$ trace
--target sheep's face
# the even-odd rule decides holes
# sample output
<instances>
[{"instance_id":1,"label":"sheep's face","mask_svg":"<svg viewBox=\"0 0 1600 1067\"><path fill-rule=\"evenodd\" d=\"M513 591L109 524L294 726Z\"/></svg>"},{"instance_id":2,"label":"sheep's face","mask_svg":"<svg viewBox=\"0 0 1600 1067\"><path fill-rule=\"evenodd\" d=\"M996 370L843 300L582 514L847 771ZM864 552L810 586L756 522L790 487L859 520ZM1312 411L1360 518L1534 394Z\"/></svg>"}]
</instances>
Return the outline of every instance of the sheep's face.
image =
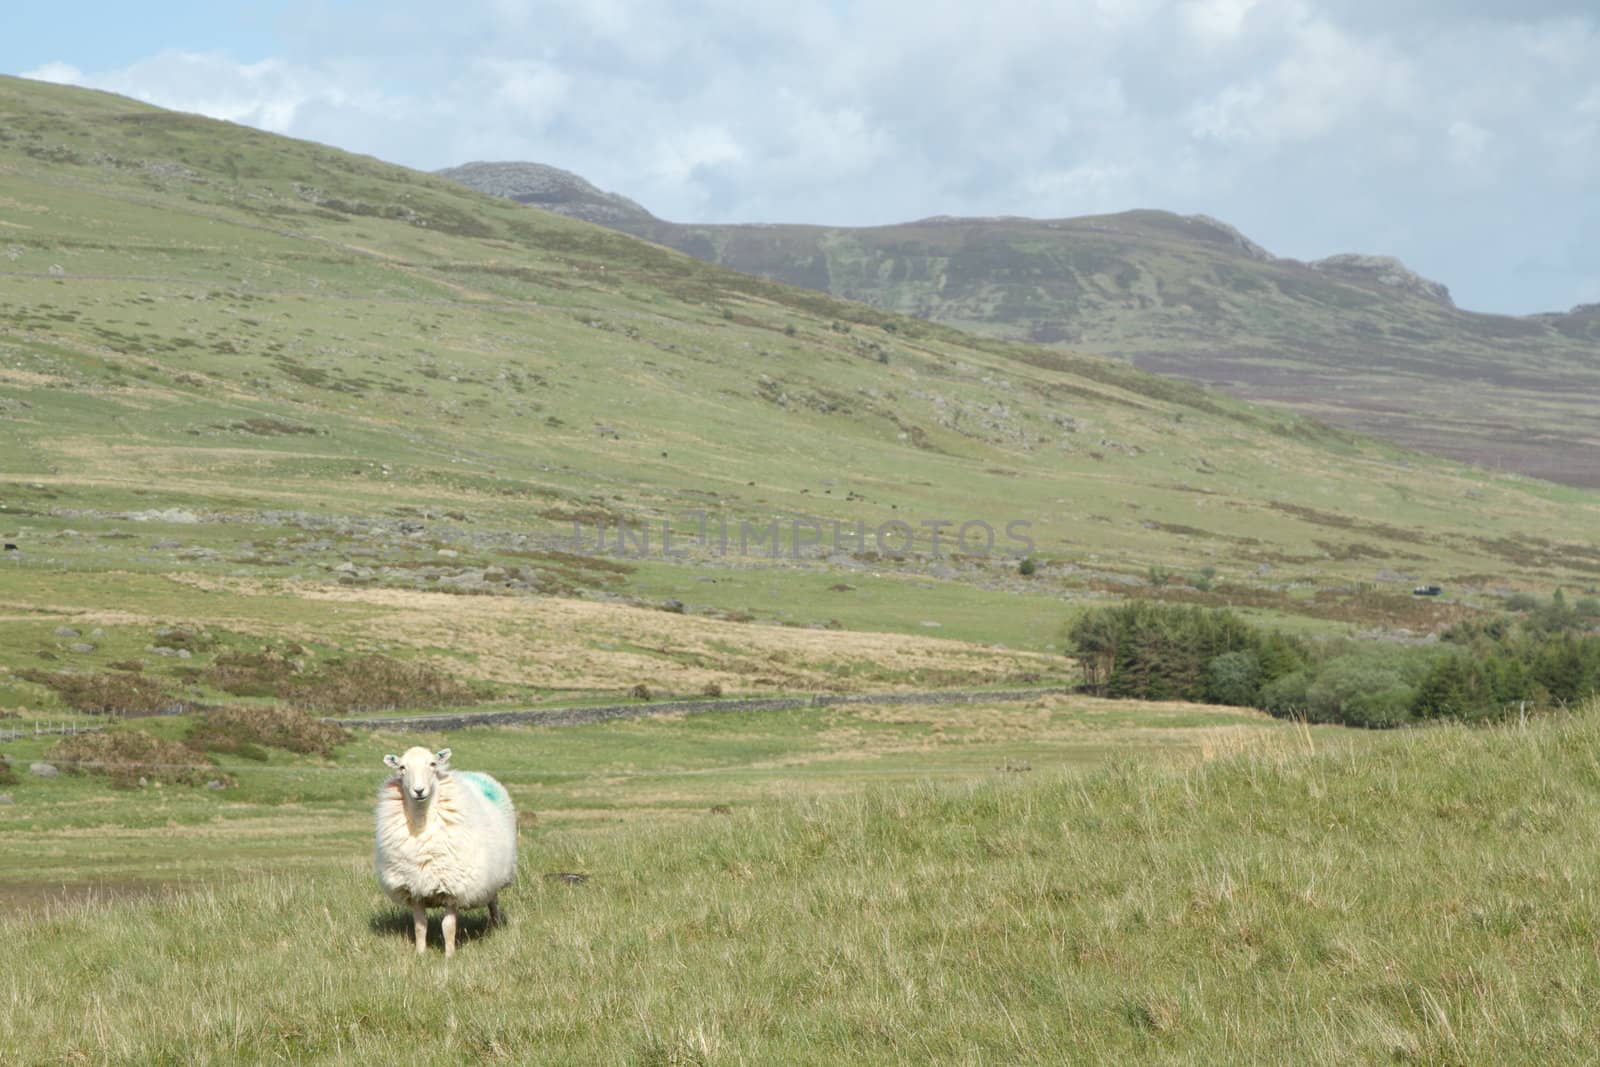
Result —
<instances>
[{"instance_id":1,"label":"sheep's face","mask_svg":"<svg viewBox=\"0 0 1600 1067\"><path fill-rule=\"evenodd\" d=\"M386 755L384 761L387 766L399 772L402 795L408 802L425 803L434 795L440 775L448 770L451 750L447 748L435 753L419 746L407 750L402 756Z\"/></svg>"}]
</instances>

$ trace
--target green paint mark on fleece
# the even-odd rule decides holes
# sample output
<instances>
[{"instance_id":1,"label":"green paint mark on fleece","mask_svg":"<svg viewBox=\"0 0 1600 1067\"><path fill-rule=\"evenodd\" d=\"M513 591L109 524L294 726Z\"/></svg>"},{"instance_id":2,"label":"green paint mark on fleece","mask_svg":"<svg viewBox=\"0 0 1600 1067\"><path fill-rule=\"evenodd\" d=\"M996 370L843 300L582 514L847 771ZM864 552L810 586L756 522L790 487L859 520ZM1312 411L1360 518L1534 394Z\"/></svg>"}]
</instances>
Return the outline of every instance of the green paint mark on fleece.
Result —
<instances>
[{"instance_id":1,"label":"green paint mark on fleece","mask_svg":"<svg viewBox=\"0 0 1600 1067\"><path fill-rule=\"evenodd\" d=\"M506 798L506 794L498 782L488 776L475 772L458 772L458 776L469 782L489 801L497 805L502 804Z\"/></svg>"}]
</instances>

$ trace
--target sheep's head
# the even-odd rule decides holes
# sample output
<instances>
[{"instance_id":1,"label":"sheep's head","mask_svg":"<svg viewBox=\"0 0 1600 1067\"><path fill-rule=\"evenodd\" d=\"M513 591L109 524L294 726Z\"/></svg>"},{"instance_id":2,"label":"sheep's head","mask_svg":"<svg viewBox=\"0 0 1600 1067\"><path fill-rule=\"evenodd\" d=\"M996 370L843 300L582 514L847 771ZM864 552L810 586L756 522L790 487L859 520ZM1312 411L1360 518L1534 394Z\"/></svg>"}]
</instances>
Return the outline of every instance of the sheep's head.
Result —
<instances>
[{"instance_id":1,"label":"sheep's head","mask_svg":"<svg viewBox=\"0 0 1600 1067\"><path fill-rule=\"evenodd\" d=\"M418 745L406 751L402 756L386 755L383 760L387 766L399 772L402 795L408 802L425 803L433 797L440 775L448 771L451 750L447 748L434 752Z\"/></svg>"}]
</instances>

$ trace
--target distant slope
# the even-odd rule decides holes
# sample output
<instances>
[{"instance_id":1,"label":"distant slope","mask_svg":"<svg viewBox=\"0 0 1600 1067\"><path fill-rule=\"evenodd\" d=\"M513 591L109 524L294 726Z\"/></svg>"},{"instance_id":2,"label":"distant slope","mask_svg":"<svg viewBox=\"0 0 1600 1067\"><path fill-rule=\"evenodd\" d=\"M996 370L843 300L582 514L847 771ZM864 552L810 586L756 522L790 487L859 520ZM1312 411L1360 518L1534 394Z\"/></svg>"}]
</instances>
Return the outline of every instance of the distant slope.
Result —
<instances>
[{"instance_id":1,"label":"distant slope","mask_svg":"<svg viewBox=\"0 0 1600 1067\"><path fill-rule=\"evenodd\" d=\"M599 221L723 266L977 332L1113 355L1146 370L1188 378L1244 397L1277 403L1346 427L1470 462L1580 485L1600 485L1600 336L1600 308L1526 317L1483 315L1455 308L1446 289L1385 256L1339 255L1311 263L1277 258L1226 224L1201 216L1137 211L1060 220L941 218L874 228L687 225L634 215ZM575 214L584 201L553 196L540 206ZM468 173L459 179L490 193L502 191Z\"/></svg>"},{"instance_id":2,"label":"distant slope","mask_svg":"<svg viewBox=\"0 0 1600 1067\"><path fill-rule=\"evenodd\" d=\"M686 615L930 636L1048 651L1074 601L1141 591L1332 621L1432 627L1512 589L1600 580L1600 496L1459 467L1095 357L972 335L721 268L598 226L478 194L456 183L320 146L76 89L0 78L0 536L23 549L3 560L4 600L40 613L112 603L166 620L248 614L214 589L252 590L259 606L273 597L346 598L355 613L413 590L484 595L534 612L554 595L682 607ZM622 523L650 523L648 558L611 561L564 553L563 540ZM484 671L556 673L524 660L525 641L483 652ZM648 642L649 649L595 650L596 664L700 655ZM751 685L796 685L797 672L776 654ZM939 685L946 669L919 663L905 684ZM27 659L38 645L6 636L0 619L0 651ZM1447 598L1424 602L1409 593L1423 579L1445 583ZM426 639L470 644L479 632L462 625ZM1040 561L1035 575L1017 573L1022 552ZM662 523L677 531L670 557L662 548ZM1006 535L1019 522L1032 549ZM842 686L857 666L837 663Z\"/></svg>"}]
</instances>

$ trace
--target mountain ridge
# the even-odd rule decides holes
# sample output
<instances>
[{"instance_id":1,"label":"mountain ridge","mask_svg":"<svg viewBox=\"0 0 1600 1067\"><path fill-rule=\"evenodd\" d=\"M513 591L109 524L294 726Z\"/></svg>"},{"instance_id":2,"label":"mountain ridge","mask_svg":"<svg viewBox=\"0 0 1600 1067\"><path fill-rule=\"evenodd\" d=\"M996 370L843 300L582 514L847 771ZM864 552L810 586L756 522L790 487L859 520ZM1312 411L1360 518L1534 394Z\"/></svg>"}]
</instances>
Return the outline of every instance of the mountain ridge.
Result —
<instances>
[{"instance_id":1,"label":"mountain ridge","mask_svg":"<svg viewBox=\"0 0 1600 1067\"><path fill-rule=\"evenodd\" d=\"M1275 255L1230 224L1205 216L1141 209L1114 214L1060 219L932 217L905 223L856 228L806 224L701 224L668 222L645 214L601 223L729 268L990 336L1091 352L1296 411L1348 428L1472 463L1579 485L1600 486L1600 421L1580 398L1600 393L1600 319L1583 308L1523 316L1493 315L1456 307L1445 284L1422 276L1394 257L1346 252L1307 262ZM541 206L560 212L568 210L556 197Z\"/></svg>"},{"instance_id":2,"label":"mountain ridge","mask_svg":"<svg viewBox=\"0 0 1600 1067\"><path fill-rule=\"evenodd\" d=\"M439 176L461 183L485 192L551 210L586 221L604 224L628 221L659 221L639 204L618 194L605 192L575 173L544 164L475 161L434 172Z\"/></svg>"}]
</instances>

